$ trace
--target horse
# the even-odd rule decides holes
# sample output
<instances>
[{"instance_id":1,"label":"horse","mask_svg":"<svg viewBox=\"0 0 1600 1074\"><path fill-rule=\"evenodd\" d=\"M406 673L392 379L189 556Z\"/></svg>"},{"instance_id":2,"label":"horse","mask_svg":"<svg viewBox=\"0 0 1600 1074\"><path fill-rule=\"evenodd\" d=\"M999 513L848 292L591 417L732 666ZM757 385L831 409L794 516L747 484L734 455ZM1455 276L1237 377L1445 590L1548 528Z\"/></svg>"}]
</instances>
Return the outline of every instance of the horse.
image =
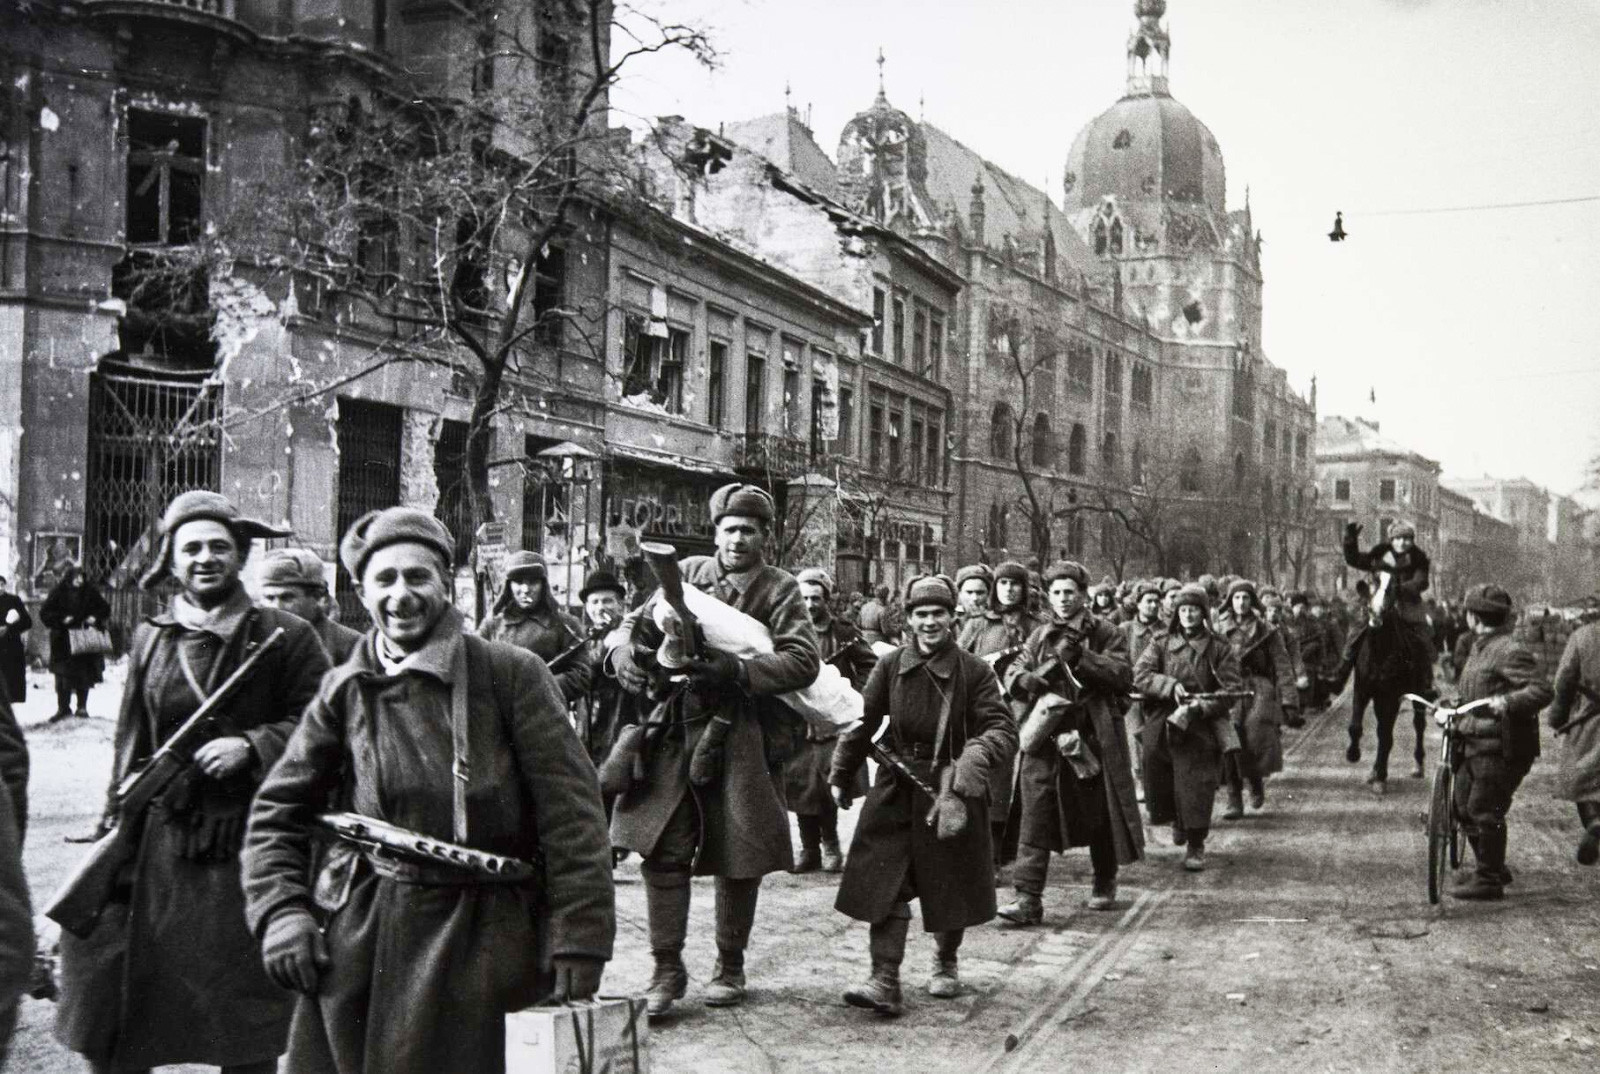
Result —
<instances>
[{"instance_id":1,"label":"horse","mask_svg":"<svg viewBox=\"0 0 1600 1074\"><path fill-rule=\"evenodd\" d=\"M1396 593L1390 572L1382 571L1368 610L1368 621L1355 643L1351 718L1349 728L1351 743L1347 758L1353 762L1359 760L1365 710L1370 701L1376 718L1377 751L1369 780L1375 793L1384 793L1396 721L1404 693L1428 694L1431 683L1432 652L1422 650L1413 631L1400 618L1396 609ZM1413 777L1421 777L1425 758L1426 714L1421 706L1413 705L1414 749Z\"/></svg>"}]
</instances>

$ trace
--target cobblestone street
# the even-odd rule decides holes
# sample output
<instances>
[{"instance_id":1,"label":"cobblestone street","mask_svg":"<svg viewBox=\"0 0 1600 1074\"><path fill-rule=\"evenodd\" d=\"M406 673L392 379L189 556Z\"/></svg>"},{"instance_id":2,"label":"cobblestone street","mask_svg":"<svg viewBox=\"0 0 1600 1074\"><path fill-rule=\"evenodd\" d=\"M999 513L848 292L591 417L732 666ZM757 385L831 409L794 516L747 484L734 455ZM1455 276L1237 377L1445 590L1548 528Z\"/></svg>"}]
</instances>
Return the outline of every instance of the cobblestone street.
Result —
<instances>
[{"instance_id":1,"label":"cobblestone street","mask_svg":"<svg viewBox=\"0 0 1600 1074\"><path fill-rule=\"evenodd\" d=\"M1089 881L1082 851L1055 860L1041 929L970 929L962 954L963 996L943 1003L921 994L932 943L914 927L905 969L908 1015L890 1023L842 1005L839 993L867 971L866 929L833 911L833 877L769 877L749 955L750 1000L742 1010L712 1011L697 1001L712 961L710 881L698 882L687 957L694 982L674 1017L652 1029L652 1055L658 1074L765 1071L871 1072L1053 1070L1096 1056L1117 1055L1119 1070L1471 1070L1568 1071L1590 1063L1600 1040L1600 917L1594 897L1596 874L1572 864L1576 826L1566 803L1552 801L1549 758L1534 769L1512 815L1511 865L1518 877L1504 902L1429 909L1423 896L1423 781L1395 778L1387 798L1373 798L1360 783L1365 769L1343 761L1345 707L1340 704L1290 739L1287 771L1269 783L1266 811L1217 829L1208 873L1183 874L1163 831L1147 861L1125 870L1117 912L1098 914L1081 909ZM83 850L60 839L90 827L108 769L114 688L107 684L91 697L92 720L30 731L34 767L27 864L37 904ZM635 861L618 870L619 954L606 975L607 992L637 992L649 978L643 893ZM26 999L14 1069L49 1074L83 1069L49 1037L51 1006ZM49 715L41 688L23 711L29 725ZM1410 746L1406 728L1397 734L1397 754Z\"/></svg>"}]
</instances>

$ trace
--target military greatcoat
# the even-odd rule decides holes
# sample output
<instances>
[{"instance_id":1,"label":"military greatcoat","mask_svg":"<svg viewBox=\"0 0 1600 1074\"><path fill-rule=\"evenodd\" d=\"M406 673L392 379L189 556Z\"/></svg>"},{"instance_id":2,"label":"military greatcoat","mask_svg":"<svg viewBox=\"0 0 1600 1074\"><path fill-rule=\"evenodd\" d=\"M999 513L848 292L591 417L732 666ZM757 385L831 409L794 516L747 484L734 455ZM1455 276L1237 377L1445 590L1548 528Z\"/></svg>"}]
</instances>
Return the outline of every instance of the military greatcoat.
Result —
<instances>
[{"instance_id":1,"label":"military greatcoat","mask_svg":"<svg viewBox=\"0 0 1600 1074\"><path fill-rule=\"evenodd\" d=\"M1569 640L1558 667L1554 684L1554 699L1547 712L1551 729L1565 736L1559 768L1560 796L1576 802L1600 802L1600 623L1591 623L1578 629Z\"/></svg>"},{"instance_id":2,"label":"military greatcoat","mask_svg":"<svg viewBox=\"0 0 1600 1074\"><path fill-rule=\"evenodd\" d=\"M969 807L969 822L960 836L941 841L924 820L933 803L898 772L881 764L857 823L835 906L842 914L870 923L884 920L903 895L908 878L918 899L925 931L936 932L976 926L995 917L996 907L991 839L985 797L991 771L1010 771L1018 734L993 671L986 663L951 643L927 656L911 644L882 657L866 683L862 724L838 740L830 780L835 787L850 787L856 770L869 754L873 737L887 718L886 740L928 785L938 787L938 769L955 764L955 788ZM949 705L944 736L938 736L940 714Z\"/></svg>"},{"instance_id":3,"label":"military greatcoat","mask_svg":"<svg viewBox=\"0 0 1600 1074\"><path fill-rule=\"evenodd\" d=\"M1242 689L1242 682L1233 648L1227 641L1205 630L1191 638L1175 627L1147 647L1134 666L1134 688L1143 697L1146 717L1141 737L1144 755L1146 804L1151 824L1176 824L1187 829L1208 829L1213 802L1221 779L1222 737L1218 723L1229 718L1230 701L1211 701L1192 703L1194 717L1185 731L1173 726L1167 719L1178 707L1173 693L1180 683L1189 693Z\"/></svg>"},{"instance_id":4,"label":"military greatcoat","mask_svg":"<svg viewBox=\"0 0 1600 1074\"><path fill-rule=\"evenodd\" d=\"M1081 609L1068 620L1055 620L1040 627L1030 636L1023 653L1008 672L1008 685L1026 671L1042 673L1052 661L1066 660L1072 634L1081 637L1081 652L1070 666L1084 689L1063 731L1078 730L1100 762L1100 775L1080 780L1051 739L1020 757L1021 825L1018 842L1056 852L1091 844L1102 825L1108 826L1119 864L1128 864L1141 858L1144 842L1121 703L1133 685L1124 632L1103 618Z\"/></svg>"},{"instance_id":5,"label":"military greatcoat","mask_svg":"<svg viewBox=\"0 0 1600 1074\"><path fill-rule=\"evenodd\" d=\"M596 773L566 719L566 707L545 665L523 650L462 634L461 617L450 609L427 644L396 674L385 673L369 633L348 663L328 675L282 757L261 788L252 813L244 866L249 922L258 936L280 910L321 911L331 962L316 994L298 999L284 1070L300 1074L430 1074L459 1071L495 1074L505 1068L503 1013L530 1005L550 988L549 962L556 957L610 958L615 933L611 861ZM467 845L541 864L541 880L533 883L479 883L466 876L411 876L384 869L336 844L314 888L311 819L329 803L440 839L455 841L453 738L457 683L465 676Z\"/></svg>"},{"instance_id":6,"label":"military greatcoat","mask_svg":"<svg viewBox=\"0 0 1600 1074\"><path fill-rule=\"evenodd\" d=\"M684 583L709 593L767 625L775 651L743 660L749 685L687 685L669 702L667 716L671 726L649 747L645 780L620 794L612 817L612 843L648 858L686 795L694 803L698 832L693 873L729 878L753 878L794 867L789 822L784 802L782 766L803 734L798 718L775 696L813 684L821 667L817 640L797 582L784 570L767 564L739 573L725 571L713 557L697 556L679 562ZM690 759L712 711L731 719L719 776L705 787L691 787L689 776ZM663 636L651 617L656 597L626 619L633 641L654 651Z\"/></svg>"},{"instance_id":7,"label":"military greatcoat","mask_svg":"<svg viewBox=\"0 0 1600 1074\"><path fill-rule=\"evenodd\" d=\"M815 816L833 811L833 804L828 782L836 738L820 738L814 728L809 728L805 739L785 764L785 796L788 810L800 816ZM823 661L833 663L858 692L862 689L878 659L854 626L838 618L830 618L827 625L816 630ZM855 795L863 796L868 788L865 765L858 769Z\"/></svg>"},{"instance_id":8,"label":"military greatcoat","mask_svg":"<svg viewBox=\"0 0 1600 1074\"><path fill-rule=\"evenodd\" d=\"M135 634L116 732L112 791L150 756L201 704L198 688L210 693L241 664L248 646L258 645L281 626L285 642L267 653L221 715L226 732L247 738L255 755L252 768L218 781L190 769L160 796L143 818L118 818L142 826L129 896L108 906L95 930L83 940L64 933L61 942L62 987L56 1033L66 1046L114 1069L136 1070L178 1064L240 1065L274 1058L283 1052L293 1000L265 976L258 945L245 924L240 855L250 802L263 776L277 760L329 663L312 625L284 611L252 607L241 588L232 600L243 604L218 621L221 635L186 628L166 614L141 625ZM115 811L115 794L109 794L106 811Z\"/></svg>"},{"instance_id":9,"label":"military greatcoat","mask_svg":"<svg viewBox=\"0 0 1600 1074\"><path fill-rule=\"evenodd\" d=\"M1019 649L1044 621L1029 612L1024 603L1000 611L991 607L965 621L958 637L959 647L978 657L992 657L1009 649ZM988 796L989 814L998 823L1013 814L1013 798L1018 776L1014 761L1012 769L992 772ZM1008 701L1014 724L1019 727L1026 714L1026 704L1016 701ZM991 663L997 674L1003 673L1014 657Z\"/></svg>"},{"instance_id":10,"label":"military greatcoat","mask_svg":"<svg viewBox=\"0 0 1600 1074\"><path fill-rule=\"evenodd\" d=\"M1246 688L1254 691L1253 698L1238 705L1233 714L1245 755L1241 767L1245 774L1263 778L1283 769L1282 733L1284 707L1297 707L1299 703L1293 668L1282 631L1255 614L1231 620L1225 636L1234 649Z\"/></svg>"}]
</instances>

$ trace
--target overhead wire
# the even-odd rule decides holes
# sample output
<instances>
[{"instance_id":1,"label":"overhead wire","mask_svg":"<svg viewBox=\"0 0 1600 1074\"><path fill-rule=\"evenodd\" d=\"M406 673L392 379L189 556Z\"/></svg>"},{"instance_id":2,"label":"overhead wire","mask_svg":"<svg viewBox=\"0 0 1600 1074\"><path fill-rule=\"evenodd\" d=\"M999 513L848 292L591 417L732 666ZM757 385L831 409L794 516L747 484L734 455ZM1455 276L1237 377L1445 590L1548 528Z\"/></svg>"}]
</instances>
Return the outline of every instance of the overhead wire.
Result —
<instances>
[{"instance_id":1,"label":"overhead wire","mask_svg":"<svg viewBox=\"0 0 1600 1074\"><path fill-rule=\"evenodd\" d=\"M1403 209L1352 211L1345 212L1347 217L1371 217L1420 215L1503 210L1594 202L1600 202L1600 193L1568 197L1511 202L1484 203L1473 205L1442 207L1423 207Z\"/></svg>"}]
</instances>

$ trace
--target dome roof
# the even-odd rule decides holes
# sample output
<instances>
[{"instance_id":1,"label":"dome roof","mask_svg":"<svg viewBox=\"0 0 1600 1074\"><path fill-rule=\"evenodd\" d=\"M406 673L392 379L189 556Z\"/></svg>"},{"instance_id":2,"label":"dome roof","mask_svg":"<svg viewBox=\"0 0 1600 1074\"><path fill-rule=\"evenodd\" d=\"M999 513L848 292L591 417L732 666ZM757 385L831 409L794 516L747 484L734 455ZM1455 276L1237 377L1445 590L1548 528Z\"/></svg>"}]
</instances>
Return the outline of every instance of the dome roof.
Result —
<instances>
[{"instance_id":1,"label":"dome roof","mask_svg":"<svg viewBox=\"0 0 1600 1074\"><path fill-rule=\"evenodd\" d=\"M1067 210L1097 205L1108 195L1121 202L1175 201L1202 204L1220 214L1225 211L1225 169L1220 147L1208 128L1179 102L1162 92L1124 97L1087 125L1073 141L1063 178Z\"/></svg>"}]
</instances>

